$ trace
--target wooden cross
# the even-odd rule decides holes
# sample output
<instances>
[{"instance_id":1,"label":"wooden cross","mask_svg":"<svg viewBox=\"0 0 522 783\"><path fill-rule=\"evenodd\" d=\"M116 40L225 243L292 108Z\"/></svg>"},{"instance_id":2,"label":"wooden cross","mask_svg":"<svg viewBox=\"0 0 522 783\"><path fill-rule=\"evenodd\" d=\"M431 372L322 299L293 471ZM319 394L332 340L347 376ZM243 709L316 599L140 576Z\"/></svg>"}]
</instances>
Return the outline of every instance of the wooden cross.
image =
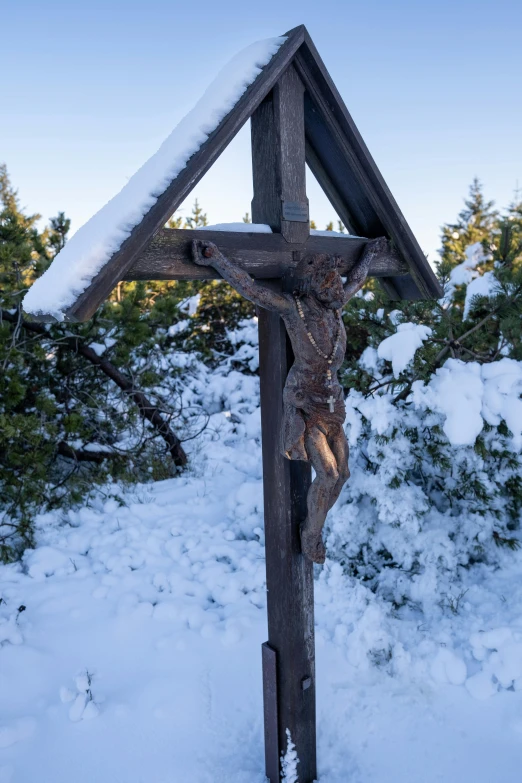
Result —
<instances>
[{"instance_id":1,"label":"wooden cross","mask_svg":"<svg viewBox=\"0 0 522 783\"><path fill-rule=\"evenodd\" d=\"M346 273L358 259L368 239L387 235L397 249L389 257L376 261L369 274L379 278L391 298L441 297L440 287L361 138L304 26L288 32L285 42L232 109L153 206L66 314L71 321L87 320L120 280L148 280L205 279L219 276L213 269L194 265L191 259L191 242L195 238L213 241L226 256L257 278L276 288L286 287L303 253L325 253L341 257L340 274ZM266 557L268 640L262 648L266 774L271 783L281 781L280 757L286 750L288 728L299 758L298 773L300 783L311 783L317 779L313 575L313 564L301 555L298 527L306 515L306 497L312 476L308 462L287 460L281 453L282 391L293 358L284 326L278 315L259 308L259 350ZM269 225L274 233L173 230L164 228L165 223L249 117L251 121L253 180L252 221ZM345 225L355 236L336 237L310 236L306 178L307 162ZM333 395L326 401L333 411Z\"/></svg>"}]
</instances>

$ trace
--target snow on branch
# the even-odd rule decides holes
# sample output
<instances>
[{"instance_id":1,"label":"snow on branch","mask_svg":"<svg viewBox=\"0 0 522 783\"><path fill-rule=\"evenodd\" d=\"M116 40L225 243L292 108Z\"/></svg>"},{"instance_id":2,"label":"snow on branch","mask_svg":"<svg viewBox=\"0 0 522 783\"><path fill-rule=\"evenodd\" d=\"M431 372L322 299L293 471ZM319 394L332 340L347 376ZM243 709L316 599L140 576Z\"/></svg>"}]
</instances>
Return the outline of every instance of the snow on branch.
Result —
<instances>
[{"instance_id":1,"label":"snow on branch","mask_svg":"<svg viewBox=\"0 0 522 783\"><path fill-rule=\"evenodd\" d=\"M379 358L392 362L393 373L396 378L402 373L413 360L416 352L422 345L424 341L432 334L432 328L419 324L410 323L398 324L396 333L383 340L378 347L377 352Z\"/></svg>"},{"instance_id":2,"label":"snow on branch","mask_svg":"<svg viewBox=\"0 0 522 783\"><path fill-rule=\"evenodd\" d=\"M420 381L413 382L411 399L415 408L426 408L443 414L445 418L443 429L451 444L455 446L473 445L484 426L484 422L491 426L498 426L503 419L511 433L513 450L518 451L522 446L522 363L505 357L498 361L481 365L476 362L465 362L455 359L448 359L443 368L438 368L427 385Z\"/></svg>"}]
</instances>

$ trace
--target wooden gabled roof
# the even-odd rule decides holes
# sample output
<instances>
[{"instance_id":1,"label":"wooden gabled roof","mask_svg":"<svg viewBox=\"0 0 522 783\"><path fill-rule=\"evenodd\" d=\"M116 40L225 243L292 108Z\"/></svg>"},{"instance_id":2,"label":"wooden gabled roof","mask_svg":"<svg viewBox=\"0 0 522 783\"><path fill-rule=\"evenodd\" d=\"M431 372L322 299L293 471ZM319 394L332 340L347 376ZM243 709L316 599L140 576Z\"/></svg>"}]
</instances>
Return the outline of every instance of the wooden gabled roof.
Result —
<instances>
[{"instance_id":1,"label":"wooden gabled roof","mask_svg":"<svg viewBox=\"0 0 522 783\"><path fill-rule=\"evenodd\" d=\"M305 86L305 126L307 162L338 214L351 233L369 238L386 235L392 241L409 274L381 280L393 298L417 299L442 296L442 291L433 272L381 175L319 55L305 27L301 25L286 33L286 40L229 112L178 174L127 238L66 313L67 321L85 321L91 316L119 282L124 279L139 256L224 150L274 86L292 62Z\"/></svg>"}]
</instances>

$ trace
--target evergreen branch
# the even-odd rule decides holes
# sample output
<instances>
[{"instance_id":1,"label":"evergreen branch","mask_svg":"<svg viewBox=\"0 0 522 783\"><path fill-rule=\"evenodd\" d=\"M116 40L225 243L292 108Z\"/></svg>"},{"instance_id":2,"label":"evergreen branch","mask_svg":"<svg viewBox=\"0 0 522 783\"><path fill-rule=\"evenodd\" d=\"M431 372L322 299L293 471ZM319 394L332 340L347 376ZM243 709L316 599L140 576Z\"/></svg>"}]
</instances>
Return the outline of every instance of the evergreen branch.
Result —
<instances>
[{"instance_id":1,"label":"evergreen branch","mask_svg":"<svg viewBox=\"0 0 522 783\"><path fill-rule=\"evenodd\" d=\"M90 346L84 344L78 336L64 336L59 340L62 346L75 353L82 356L107 376L127 395L134 401L138 408L141 417L150 422L166 443L175 465L182 467L187 464L187 456L178 437L172 430L162 416L158 407L152 404L144 393L134 387L134 383L109 361L100 357ZM37 323L27 321L21 317L19 313L13 314L0 309L0 318L19 326L28 331L52 339L46 327Z\"/></svg>"},{"instance_id":2,"label":"evergreen branch","mask_svg":"<svg viewBox=\"0 0 522 783\"><path fill-rule=\"evenodd\" d=\"M468 350L469 354L472 352L461 345L463 341L467 339L479 329L502 309L506 304L510 304L519 296L522 291L522 286L518 286L513 293L498 305L476 324L466 332L455 339L446 341L446 344L437 355L430 367L432 373L438 368L448 352L453 350L454 348ZM393 400L394 404L401 400L405 400L410 392L413 384L419 377L417 373L407 385Z\"/></svg>"},{"instance_id":3,"label":"evergreen branch","mask_svg":"<svg viewBox=\"0 0 522 783\"><path fill-rule=\"evenodd\" d=\"M380 388L391 385L395 385L393 376L387 376L383 381L378 383L374 386L368 389L367 393L364 395L367 397L371 395Z\"/></svg>"},{"instance_id":4,"label":"evergreen branch","mask_svg":"<svg viewBox=\"0 0 522 783\"><path fill-rule=\"evenodd\" d=\"M93 450L79 449L75 449L69 445L66 441L61 441L58 445L57 450L60 455L78 462L93 462L100 465L105 459L115 459L122 456L121 452L110 452L102 450L97 451Z\"/></svg>"}]
</instances>

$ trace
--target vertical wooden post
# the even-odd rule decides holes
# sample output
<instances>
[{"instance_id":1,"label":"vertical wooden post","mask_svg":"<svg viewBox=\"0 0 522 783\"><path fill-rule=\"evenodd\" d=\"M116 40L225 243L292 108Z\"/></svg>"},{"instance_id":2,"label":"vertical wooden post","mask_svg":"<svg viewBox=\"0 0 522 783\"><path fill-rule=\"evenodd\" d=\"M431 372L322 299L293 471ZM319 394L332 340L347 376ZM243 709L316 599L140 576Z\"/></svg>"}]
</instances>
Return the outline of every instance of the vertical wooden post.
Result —
<instances>
[{"instance_id":1,"label":"vertical wooden post","mask_svg":"<svg viewBox=\"0 0 522 783\"><path fill-rule=\"evenodd\" d=\"M286 752L288 729L299 759L298 772L300 783L312 783L316 778L315 659L314 643L313 566L300 552L299 525L306 517L306 496L311 480L309 463L288 461L281 453L282 391L293 358L283 322L278 315L260 309L258 313L261 399L268 620L268 642L263 647L266 775L272 783L280 782L280 756ZM254 195L252 203L252 220L257 223L268 223L274 231L280 231L289 242L302 243L309 235L308 204L305 187L305 146L303 100L304 88L294 68L290 67L251 118Z\"/></svg>"}]
</instances>

